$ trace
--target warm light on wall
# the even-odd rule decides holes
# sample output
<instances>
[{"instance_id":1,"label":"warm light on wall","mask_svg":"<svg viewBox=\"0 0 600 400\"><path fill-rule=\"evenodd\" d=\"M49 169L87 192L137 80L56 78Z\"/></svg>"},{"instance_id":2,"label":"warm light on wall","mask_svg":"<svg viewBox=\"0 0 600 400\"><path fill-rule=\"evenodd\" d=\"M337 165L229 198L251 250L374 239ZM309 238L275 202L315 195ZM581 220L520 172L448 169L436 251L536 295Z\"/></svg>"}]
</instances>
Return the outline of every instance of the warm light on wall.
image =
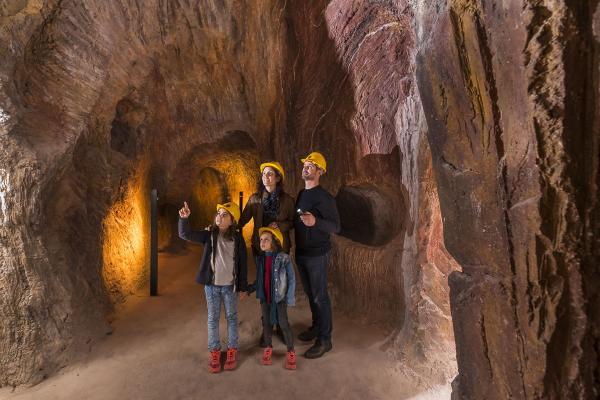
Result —
<instances>
[{"instance_id":1,"label":"warm light on wall","mask_svg":"<svg viewBox=\"0 0 600 400\"><path fill-rule=\"evenodd\" d=\"M126 295L133 293L145 283L148 277L149 255L149 191L144 179L138 177L130 181L121 200L116 202L109 211L103 223L103 264L102 275L105 286L112 300L116 302L123 300Z\"/></svg>"},{"instance_id":2,"label":"warm light on wall","mask_svg":"<svg viewBox=\"0 0 600 400\"><path fill-rule=\"evenodd\" d=\"M4 224L6 219L8 219L7 202L6 198L8 193L10 192L9 177L8 171L4 169L0 169L0 224Z\"/></svg>"},{"instance_id":3,"label":"warm light on wall","mask_svg":"<svg viewBox=\"0 0 600 400\"><path fill-rule=\"evenodd\" d=\"M249 198L256 191L256 180L258 176L258 165L255 160L249 158L245 155L229 154L227 158L216 159L210 166L215 170L219 171L225 181L225 187L230 200L239 203L239 191L245 192L242 207L246 204ZM251 221L243 228L243 235L247 242L250 243L253 229L253 221ZM194 191L196 196L201 195L203 187Z\"/></svg>"},{"instance_id":4,"label":"warm light on wall","mask_svg":"<svg viewBox=\"0 0 600 400\"><path fill-rule=\"evenodd\" d=\"M199 208L196 214L196 218L191 220L199 228L214 223L215 206L218 202L227 200L239 203L239 193L244 191L244 202L241 207L246 205L248 199L256 189L256 180L258 176L257 165L257 160L252 159L246 154L237 154L233 153L223 157L217 157L201 169L192 191L194 198L194 205ZM249 245L254 225L254 221L250 221L244 228L242 232Z\"/></svg>"}]
</instances>

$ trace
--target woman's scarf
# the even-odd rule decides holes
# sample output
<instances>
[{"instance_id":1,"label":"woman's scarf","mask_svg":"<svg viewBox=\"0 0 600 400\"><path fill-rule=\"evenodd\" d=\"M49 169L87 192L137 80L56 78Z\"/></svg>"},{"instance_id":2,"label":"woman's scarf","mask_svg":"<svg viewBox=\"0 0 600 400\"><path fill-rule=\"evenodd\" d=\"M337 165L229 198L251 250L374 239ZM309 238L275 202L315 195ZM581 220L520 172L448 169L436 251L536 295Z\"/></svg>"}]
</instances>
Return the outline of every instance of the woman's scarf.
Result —
<instances>
[{"instance_id":1,"label":"woman's scarf","mask_svg":"<svg viewBox=\"0 0 600 400\"><path fill-rule=\"evenodd\" d=\"M262 204L263 210L263 215L268 216L272 220L276 220L279 209L280 203L279 198L280 192L280 188L276 187L272 194L265 190L266 196L263 196Z\"/></svg>"}]
</instances>

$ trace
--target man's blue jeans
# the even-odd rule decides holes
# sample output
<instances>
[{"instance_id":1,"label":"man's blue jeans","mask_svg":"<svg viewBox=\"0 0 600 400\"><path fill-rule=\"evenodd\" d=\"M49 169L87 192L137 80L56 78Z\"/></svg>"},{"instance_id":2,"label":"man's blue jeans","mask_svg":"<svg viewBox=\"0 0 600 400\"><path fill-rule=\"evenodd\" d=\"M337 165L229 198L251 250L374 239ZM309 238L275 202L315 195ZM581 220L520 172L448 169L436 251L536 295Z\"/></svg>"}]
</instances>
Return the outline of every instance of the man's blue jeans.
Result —
<instances>
[{"instance_id":1,"label":"man's blue jeans","mask_svg":"<svg viewBox=\"0 0 600 400\"><path fill-rule=\"evenodd\" d=\"M228 348L238 348L238 331L237 308L237 293L233 291L233 285L224 286L210 285L205 285L205 291L208 313L208 348L210 351L215 350L220 350L221 347L219 333L219 326L221 303L224 304L228 330Z\"/></svg>"},{"instance_id":2,"label":"man's blue jeans","mask_svg":"<svg viewBox=\"0 0 600 400\"><path fill-rule=\"evenodd\" d=\"M329 258L329 252L321 256L311 257L296 256L296 261L303 286L305 292L308 297L312 315L312 327L317 329L318 337L322 343L331 341L332 325L332 315L330 299L327 290L327 270Z\"/></svg>"}]
</instances>

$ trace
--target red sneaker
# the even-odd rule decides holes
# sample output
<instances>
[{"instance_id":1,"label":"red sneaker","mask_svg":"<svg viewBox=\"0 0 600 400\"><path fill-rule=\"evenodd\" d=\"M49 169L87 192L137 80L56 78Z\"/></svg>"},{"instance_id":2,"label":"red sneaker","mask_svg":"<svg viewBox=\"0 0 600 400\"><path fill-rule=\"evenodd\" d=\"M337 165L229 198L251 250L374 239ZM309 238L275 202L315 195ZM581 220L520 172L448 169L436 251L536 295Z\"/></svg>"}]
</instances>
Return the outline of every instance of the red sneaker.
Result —
<instances>
[{"instance_id":1,"label":"red sneaker","mask_svg":"<svg viewBox=\"0 0 600 400\"><path fill-rule=\"evenodd\" d=\"M272 358L271 360L272 352L272 347L266 347L265 349L264 347L263 356L261 362L262 365L272 365Z\"/></svg>"},{"instance_id":2,"label":"red sneaker","mask_svg":"<svg viewBox=\"0 0 600 400\"><path fill-rule=\"evenodd\" d=\"M285 367L286 369L295 370L296 368L296 354L294 350L292 350L287 352Z\"/></svg>"},{"instance_id":3,"label":"red sneaker","mask_svg":"<svg viewBox=\"0 0 600 400\"><path fill-rule=\"evenodd\" d=\"M220 354L221 356L220 350L211 350L209 356L209 372L214 373L219 373L221 369L220 360Z\"/></svg>"},{"instance_id":4,"label":"red sneaker","mask_svg":"<svg viewBox=\"0 0 600 400\"><path fill-rule=\"evenodd\" d=\"M224 370L233 370L236 368L237 364L236 357L237 353L237 349L235 348L229 348L227 351L227 357L226 361L224 365Z\"/></svg>"}]
</instances>

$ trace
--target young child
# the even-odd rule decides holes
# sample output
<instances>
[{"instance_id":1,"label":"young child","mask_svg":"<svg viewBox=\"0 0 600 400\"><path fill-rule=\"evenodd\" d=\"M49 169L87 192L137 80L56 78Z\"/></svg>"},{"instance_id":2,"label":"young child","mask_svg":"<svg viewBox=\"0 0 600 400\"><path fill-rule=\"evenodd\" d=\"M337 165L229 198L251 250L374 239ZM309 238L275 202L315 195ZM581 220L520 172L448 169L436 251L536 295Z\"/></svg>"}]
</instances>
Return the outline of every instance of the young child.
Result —
<instances>
[{"instance_id":1,"label":"young child","mask_svg":"<svg viewBox=\"0 0 600 400\"><path fill-rule=\"evenodd\" d=\"M238 292L247 291L247 270L246 245L241 233L237 229L237 224L240 214L238 205L233 202L216 205L217 212L214 225L202 231L195 231L191 230L188 218L191 213L186 202L179 212L179 235L182 239L197 243L204 243L204 251L200 267L196 277L196 282L204 285L208 314L208 338L209 360L209 372L218 373L221 369L220 359L221 351L219 332L219 325L221 302L224 306L228 329L228 344L227 357L223 370L232 370L236 368L236 360L238 344L238 327L237 312Z\"/></svg>"},{"instance_id":2,"label":"young child","mask_svg":"<svg viewBox=\"0 0 600 400\"><path fill-rule=\"evenodd\" d=\"M266 345L261 362L264 365L271 365L273 324L279 324L282 331L287 349L285 368L292 370L296 368L296 356L293 343L293 334L289 325L287 315L287 306L295 306L295 275L289 255L282 251L283 236L279 228L261 227L259 231L260 247L263 253L258 258L256 281L249 288L249 292L256 290L256 297L260 300L261 306L263 326L263 340Z\"/></svg>"}]
</instances>

